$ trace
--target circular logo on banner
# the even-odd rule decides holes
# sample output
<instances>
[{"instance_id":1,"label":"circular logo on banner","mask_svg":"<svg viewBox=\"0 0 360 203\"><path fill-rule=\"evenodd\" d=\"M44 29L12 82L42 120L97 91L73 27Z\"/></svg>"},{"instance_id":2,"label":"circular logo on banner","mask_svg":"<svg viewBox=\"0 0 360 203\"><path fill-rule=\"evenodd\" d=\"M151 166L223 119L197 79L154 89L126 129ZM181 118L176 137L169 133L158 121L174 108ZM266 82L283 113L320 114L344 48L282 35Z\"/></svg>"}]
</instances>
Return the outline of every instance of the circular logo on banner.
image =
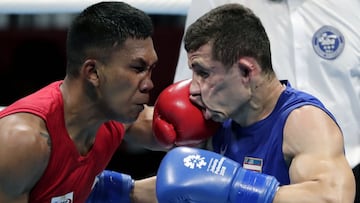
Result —
<instances>
[{"instance_id":1,"label":"circular logo on banner","mask_svg":"<svg viewBox=\"0 0 360 203\"><path fill-rule=\"evenodd\" d=\"M344 37L340 31L333 27L329 26L324 26L315 32L315 33L312 40L312 44L315 52L321 57L329 60L334 59L339 56L342 52L345 44Z\"/></svg>"}]
</instances>

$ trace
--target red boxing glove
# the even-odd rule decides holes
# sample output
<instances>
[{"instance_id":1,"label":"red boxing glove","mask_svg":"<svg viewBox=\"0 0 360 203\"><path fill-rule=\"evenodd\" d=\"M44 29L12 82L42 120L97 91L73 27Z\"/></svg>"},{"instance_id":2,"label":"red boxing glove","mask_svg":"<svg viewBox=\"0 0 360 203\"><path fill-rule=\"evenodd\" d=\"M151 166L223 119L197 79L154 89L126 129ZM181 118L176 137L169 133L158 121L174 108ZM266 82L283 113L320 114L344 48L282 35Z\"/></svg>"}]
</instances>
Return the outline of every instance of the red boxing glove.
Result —
<instances>
[{"instance_id":1,"label":"red boxing glove","mask_svg":"<svg viewBox=\"0 0 360 203\"><path fill-rule=\"evenodd\" d=\"M203 143L205 140L214 135L220 124L214 121L205 119L201 110L190 101L189 96L190 95L189 91L191 79L187 79L173 84L164 89L159 95L154 106L153 129L154 134L158 142L165 148L169 149L175 146L194 146Z\"/></svg>"}]
</instances>

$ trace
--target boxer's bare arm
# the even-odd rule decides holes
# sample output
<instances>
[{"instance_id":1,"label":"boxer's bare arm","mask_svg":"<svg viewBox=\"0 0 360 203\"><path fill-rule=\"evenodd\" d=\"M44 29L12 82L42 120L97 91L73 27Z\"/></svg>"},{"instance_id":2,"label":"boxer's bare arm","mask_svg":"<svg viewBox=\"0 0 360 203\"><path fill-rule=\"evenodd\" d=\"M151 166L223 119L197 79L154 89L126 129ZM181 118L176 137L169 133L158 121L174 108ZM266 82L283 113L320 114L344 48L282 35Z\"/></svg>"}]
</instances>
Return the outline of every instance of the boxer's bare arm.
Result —
<instances>
[{"instance_id":1,"label":"boxer's bare arm","mask_svg":"<svg viewBox=\"0 0 360 203\"><path fill-rule=\"evenodd\" d=\"M132 202L137 203L157 203L156 195L155 190L156 192L155 186L156 188L156 176L151 176L153 177L150 177L135 181L135 186L133 191L131 195Z\"/></svg>"},{"instance_id":2,"label":"boxer's bare arm","mask_svg":"<svg viewBox=\"0 0 360 203\"><path fill-rule=\"evenodd\" d=\"M290 176L291 184L280 188L275 197L274 203L280 203L285 202L290 203L294 202L323 203L321 202L351 203L354 201L355 189L354 177L346 159L344 155L343 138L340 130L338 127L324 111L312 106L305 106L293 111L290 115L285 126L284 133L284 142L283 149L286 156L292 158L290 169Z\"/></svg>"},{"instance_id":3,"label":"boxer's bare arm","mask_svg":"<svg viewBox=\"0 0 360 203\"><path fill-rule=\"evenodd\" d=\"M50 139L47 133L44 122L40 118L30 114L24 113L18 113L0 119L0 198L0 202L15 203L28 203L29 193L31 189L39 179L47 166L50 153Z\"/></svg>"},{"instance_id":4,"label":"boxer's bare arm","mask_svg":"<svg viewBox=\"0 0 360 203\"><path fill-rule=\"evenodd\" d=\"M153 106L145 106L145 108L140 114L138 118L134 123L125 125L126 130L126 134L125 139L130 142L137 145L140 145L146 148L153 150L166 151L166 149L160 146L156 140L153 134L152 128L152 124L154 108Z\"/></svg>"}]
</instances>

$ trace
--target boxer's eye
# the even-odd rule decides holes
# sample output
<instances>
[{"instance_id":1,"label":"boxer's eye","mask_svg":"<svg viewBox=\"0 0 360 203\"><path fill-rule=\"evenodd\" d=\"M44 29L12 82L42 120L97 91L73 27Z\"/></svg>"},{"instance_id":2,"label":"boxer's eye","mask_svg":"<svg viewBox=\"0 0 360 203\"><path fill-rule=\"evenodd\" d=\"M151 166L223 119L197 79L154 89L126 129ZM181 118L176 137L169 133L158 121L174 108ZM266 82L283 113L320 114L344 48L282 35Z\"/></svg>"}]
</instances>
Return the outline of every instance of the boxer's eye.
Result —
<instances>
[{"instance_id":1,"label":"boxer's eye","mask_svg":"<svg viewBox=\"0 0 360 203\"><path fill-rule=\"evenodd\" d=\"M199 70L195 72L197 73L196 74L203 78L207 78L209 75L209 73L205 71Z\"/></svg>"},{"instance_id":2,"label":"boxer's eye","mask_svg":"<svg viewBox=\"0 0 360 203\"><path fill-rule=\"evenodd\" d=\"M135 70L135 72L139 73L143 72L147 70L147 68L143 66L132 66L131 68Z\"/></svg>"},{"instance_id":3,"label":"boxer's eye","mask_svg":"<svg viewBox=\"0 0 360 203\"><path fill-rule=\"evenodd\" d=\"M129 67L135 71L136 73L140 73L145 72L148 70L148 66L146 62L143 59L139 58L140 59L133 60L129 65Z\"/></svg>"},{"instance_id":4,"label":"boxer's eye","mask_svg":"<svg viewBox=\"0 0 360 203\"><path fill-rule=\"evenodd\" d=\"M194 62L191 66L191 68L196 75L202 77L202 78L206 78L209 77L209 71L199 64Z\"/></svg>"}]
</instances>

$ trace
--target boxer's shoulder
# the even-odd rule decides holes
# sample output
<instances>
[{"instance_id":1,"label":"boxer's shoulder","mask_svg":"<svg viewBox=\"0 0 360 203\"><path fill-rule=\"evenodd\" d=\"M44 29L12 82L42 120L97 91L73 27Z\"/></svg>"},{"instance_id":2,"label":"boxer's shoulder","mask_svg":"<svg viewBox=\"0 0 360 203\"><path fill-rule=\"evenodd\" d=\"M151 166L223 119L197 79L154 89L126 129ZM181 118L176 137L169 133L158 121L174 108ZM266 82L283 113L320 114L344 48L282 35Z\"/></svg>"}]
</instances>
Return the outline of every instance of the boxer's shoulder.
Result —
<instances>
[{"instance_id":1,"label":"boxer's shoulder","mask_svg":"<svg viewBox=\"0 0 360 203\"><path fill-rule=\"evenodd\" d=\"M3 153L9 153L13 159L17 157L18 159L22 156L26 157L28 163L32 159L37 160L40 162L47 160L50 155L51 140L44 121L39 117L32 114L26 113L16 113L4 117L0 119L0 148Z\"/></svg>"},{"instance_id":2,"label":"boxer's shoulder","mask_svg":"<svg viewBox=\"0 0 360 203\"><path fill-rule=\"evenodd\" d=\"M8 142L9 141L19 142L19 144L36 144L34 145L40 144L44 141L50 138L49 137L47 130L45 121L41 118L33 114L27 113L15 113L6 116L0 119L0 136Z\"/></svg>"},{"instance_id":3,"label":"boxer's shoulder","mask_svg":"<svg viewBox=\"0 0 360 203\"><path fill-rule=\"evenodd\" d=\"M22 195L25 191L30 192L30 188L34 186L46 168L50 155L49 137L45 127L45 131L44 129L45 124L40 118L30 114L24 113L11 114L0 119L0 176L1 182L0 187L4 189L4 194L14 196Z\"/></svg>"}]
</instances>

